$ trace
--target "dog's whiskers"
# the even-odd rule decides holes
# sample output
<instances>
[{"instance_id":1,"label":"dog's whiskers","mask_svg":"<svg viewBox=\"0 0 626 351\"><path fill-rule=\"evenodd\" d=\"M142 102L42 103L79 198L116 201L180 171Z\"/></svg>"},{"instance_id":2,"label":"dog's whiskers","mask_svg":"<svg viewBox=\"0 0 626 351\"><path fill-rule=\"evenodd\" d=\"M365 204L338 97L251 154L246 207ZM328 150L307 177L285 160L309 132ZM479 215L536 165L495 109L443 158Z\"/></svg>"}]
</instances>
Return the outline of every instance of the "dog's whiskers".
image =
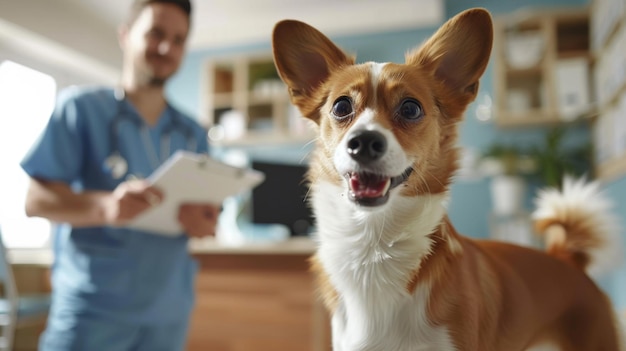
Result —
<instances>
[{"instance_id":1,"label":"dog's whiskers","mask_svg":"<svg viewBox=\"0 0 626 351\"><path fill-rule=\"evenodd\" d=\"M320 139L319 135L316 136L302 146L302 150L303 149L314 143Z\"/></svg>"},{"instance_id":2,"label":"dog's whiskers","mask_svg":"<svg viewBox=\"0 0 626 351\"><path fill-rule=\"evenodd\" d=\"M418 179L422 185L428 192L429 193L431 193L431 190L429 185L423 173L419 172L415 172L418 174ZM417 184L415 186L415 190L419 192L419 188Z\"/></svg>"}]
</instances>

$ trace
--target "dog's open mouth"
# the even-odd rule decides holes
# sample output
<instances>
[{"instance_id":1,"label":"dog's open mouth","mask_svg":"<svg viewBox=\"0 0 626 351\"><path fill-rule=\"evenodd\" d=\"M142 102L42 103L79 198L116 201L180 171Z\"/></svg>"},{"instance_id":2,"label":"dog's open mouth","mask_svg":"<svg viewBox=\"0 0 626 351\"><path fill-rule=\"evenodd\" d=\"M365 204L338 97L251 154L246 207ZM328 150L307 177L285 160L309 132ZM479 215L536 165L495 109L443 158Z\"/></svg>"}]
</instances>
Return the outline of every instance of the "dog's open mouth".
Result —
<instances>
[{"instance_id":1,"label":"dog's open mouth","mask_svg":"<svg viewBox=\"0 0 626 351\"><path fill-rule=\"evenodd\" d=\"M414 169L409 166L401 175L393 177L389 177L367 172L352 172L345 175L348 181L350 199L360 205L365 206L379 206L385 204L388 200L390 190L398 186L406 181Z\"/></svg>"}]
</instances>

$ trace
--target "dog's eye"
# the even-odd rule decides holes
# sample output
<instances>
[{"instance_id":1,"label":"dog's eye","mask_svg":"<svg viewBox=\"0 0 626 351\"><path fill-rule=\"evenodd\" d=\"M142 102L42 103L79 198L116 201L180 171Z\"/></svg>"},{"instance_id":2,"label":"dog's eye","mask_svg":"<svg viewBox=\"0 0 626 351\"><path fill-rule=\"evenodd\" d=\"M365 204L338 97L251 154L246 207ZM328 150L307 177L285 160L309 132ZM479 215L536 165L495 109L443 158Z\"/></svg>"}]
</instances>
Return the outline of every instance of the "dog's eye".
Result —
<instances>
[{"instance_id":1,"label":"dog's eye","mask_svg":"<svg viewBox=\"0 0 626 351\"><path fill-rule=\"evenodd\" d=\"M406 120L416 121L417 120L424 116L423 110L419 102L413 99L405 99L401 104L397 112L398 116Z\"/></svg>"},{"instance_id":2,"label":"dog's eye","mask_svg":"<svg viewBox=\"0 0 626 351\"><path fill-rule=\"evenodd\" d=\"M347 97L343 96L345 97L341 97L334 102L332 109L332 113L335 118L339 120L342 120L349 117L353 114L353 109L351 100Z\"/></svg>"}]
</instances>

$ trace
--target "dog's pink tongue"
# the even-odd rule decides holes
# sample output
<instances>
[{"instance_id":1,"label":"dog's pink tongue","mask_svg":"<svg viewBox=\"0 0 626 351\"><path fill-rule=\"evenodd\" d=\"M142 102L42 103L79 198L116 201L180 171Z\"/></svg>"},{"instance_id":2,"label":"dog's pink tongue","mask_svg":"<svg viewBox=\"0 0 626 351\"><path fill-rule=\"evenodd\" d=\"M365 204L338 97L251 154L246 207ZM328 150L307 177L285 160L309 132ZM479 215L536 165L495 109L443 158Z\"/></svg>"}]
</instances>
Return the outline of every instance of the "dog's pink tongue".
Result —
<instances>
[{"instance_id":1,"label":"dog's pink tongue","mask_svg":"<svg viewBox=\"0 0 626 351\"><path fill-rule=\"evenodd\" d=\"M384 196L389 187L389 179L360 176L357 174L353 174L349 179L349 185L351 190L356 198L375 198Z\"/></svg>"}]
</instances>

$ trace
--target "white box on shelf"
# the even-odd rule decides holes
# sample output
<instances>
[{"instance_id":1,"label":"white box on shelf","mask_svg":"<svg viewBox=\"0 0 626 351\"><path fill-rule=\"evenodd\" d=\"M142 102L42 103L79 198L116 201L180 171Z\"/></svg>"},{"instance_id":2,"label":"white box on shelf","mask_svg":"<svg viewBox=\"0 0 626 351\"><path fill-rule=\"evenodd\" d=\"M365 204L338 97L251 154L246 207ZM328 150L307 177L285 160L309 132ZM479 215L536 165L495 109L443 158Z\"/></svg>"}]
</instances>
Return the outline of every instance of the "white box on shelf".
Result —
<instances>
[{"instance_id":1,"label":"white box on shelf","mask_svg":"<svg viewBox=\"0 0 626 351\"><path fill-rule=\"evenodd\" d=\"M557 90L557 104L559 115L566 120L571 120L587 112L590 108L589 85L589 68L587 58L572 58L570 59L562 59L557 62L555 71Z\"/></svg>"},{"instance_id":2,"label":"white box on shelf","mask_svg":"<svg viewBox=\"0 0 626 351\"><path fill-rule=\"evenodd\" d=\"M531 30L533 31L511 32L506 35L506 43L505 52L508 64L513 68L523 69L536 66L541 60L545 51L544 45L545 47L544 39L541 32L537 30Z\"/></svg>"}]
</instances>

